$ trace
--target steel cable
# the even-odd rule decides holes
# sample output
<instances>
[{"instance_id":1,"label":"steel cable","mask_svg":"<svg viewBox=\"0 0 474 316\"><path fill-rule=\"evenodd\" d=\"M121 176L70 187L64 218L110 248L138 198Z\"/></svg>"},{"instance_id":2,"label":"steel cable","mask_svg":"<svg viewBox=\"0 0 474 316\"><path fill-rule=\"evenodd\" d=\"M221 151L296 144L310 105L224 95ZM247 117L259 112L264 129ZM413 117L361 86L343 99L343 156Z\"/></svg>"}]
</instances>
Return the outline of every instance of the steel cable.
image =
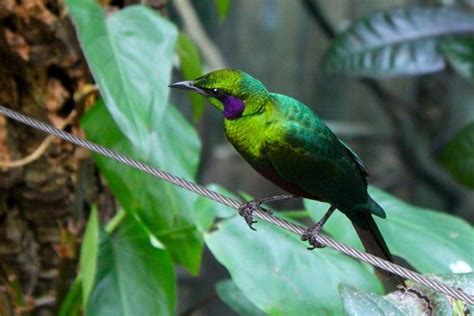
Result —
<instances>
[{"instance_id":1,"label":"steel cable","mask_svg":"<svg viewBox=\"0 0 474 316\"><path fill-rule=\"evenodd\" d=\"M168 173L159 169L120 154L99 145L78 137L47 124L41 122L0 105L0 113L12 119L47 133L58 137L64 140L137 169L193 192L201 195L237 210L243 202L230 198L204 187ZM470 295L459 289L454 288L438 280L431 277L427 277L418 273L370 254L358 250L336 241L320 233L317 239L319 243L332 248L347 255L370 264L376 267L411 280L457 299L459 299L469 304L474 304L474 296ZM255 211L255 217L259 218L301 236L305 232L305 228L299 225L284 220L273 215L269 212L262 209Z\"/></svg>"}]
</instances>

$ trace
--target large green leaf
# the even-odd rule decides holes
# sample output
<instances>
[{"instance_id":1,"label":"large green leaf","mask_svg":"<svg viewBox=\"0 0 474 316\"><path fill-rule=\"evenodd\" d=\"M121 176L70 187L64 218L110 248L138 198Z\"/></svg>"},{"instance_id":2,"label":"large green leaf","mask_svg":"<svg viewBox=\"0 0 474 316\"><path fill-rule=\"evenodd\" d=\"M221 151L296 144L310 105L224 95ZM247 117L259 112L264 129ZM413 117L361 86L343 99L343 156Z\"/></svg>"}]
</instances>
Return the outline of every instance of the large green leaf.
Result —
<instances>
[{"instance_id":1,"label":"large green leaf","mask_svg":"<svg viewBox=\"0 0 474 316\"><path fill-rule=\"evenodd\" d=\"M382 290L379 282L376 278L365 266L353 259L327 248L314 251L308 251L305 244L295 235L262 221L256 223L257 232L251 231L241 217L237 216L229 219L223 219L217 224L216 228L205 234L206 243L213 254L229 271L235 284L254 305L269 315L310 315L321 314L340 315L342 311L341 301L337 291L337 286L342 282L349 283L367 290L378 292Z\"/></svg>"},{"instance_id":2,"label":"large green leaf","mask_svg":"<svg viewBox=\"0 0 474 316\"><path fill-rule=\"evenodd\" d=\"M458 73L469 79L474 80L474 37L457 37L459 38L448 39L441 42L441 47L447 58L449 62Z\"/></svg>"},{"instance_id":3,"label":"large green leaf","mask_svg":"<svg viewBox=\"0 0 474 316\"><path fill-rule=\"evenodd\" d=\"M175 299L176 293L174 267L168 251L154 247L151 243L150 237L142 225L129 214L113 234L104 233L100 244L99 257L95 282L91 295L85 309L87 315L98 315L102 316L113 315L175 315Z\"/></svg>"},{"instance_id":4,"label":"large green leaf","mask_svg":"<svg viewBox=\"0 0 474 316\"><path fill-rule=\"evenodd\" d=\"M102 9L95 0L67 0L66 3L75 22L81 46L91 71L109 110L124 135L142 151L145 157L152 155L152 145L154 136L166 109L169 92L168 85L170 81L172 62L177 35L177 31L173 24L150 9L144 6L131 6L106 17Z\"/></svg>"},{"instance_id":5,"label":"large green leaf","mask_svg":"<svg viewBox=\"0 0 474 316\"><path fill-rule=\"evenodd\" d=\"M251 316L261 316L266 315L249 301L245 295L242 292L235 284L232 280L228 279L228 280L219 281L216 285L216 290L219 297L222 300L236 312L240 315Z\"/></svg>"},{"instance_id":6,"label":"large green leaf","mask_svg":"<svg viewBox=\"0 0 474 316\"><path fill-rule=\"evenodd\" d=\"M441 212L425 209L408 204L374 187L369 187L369 193L384 209L387 215L386 219L374 217L392 253L405 259L418 270L425 273L448 273L471 272L474 266L474 231L471 225L459 218ZM337 240L357 248L363 249L362 245L347 217L339 212L335 212L323 228ZM309 200L305 200L305 206L316 222L328 208L327 204Z\"/></svg>"},{"instance_id":7,"label":"large green leaf","mask_svg":"<svg viewBox=\"0 0 474 316\"><path fill-rule=\"evenodd\" d=\"M203 73L200 56L198 51L194 43L187 35L183 33L179 33L176 49L180 59L180 66L183 76L185 80L193 80L201 76ZM204 108L205 99L200 95L196 93L190 92L188 94L191 101L193 115L194 119L199 119L202 115Z\"/></svg>"},{"instance_id":8,"label":"large green leaf","mask_svg":"<svg viewBox=\"0 0 474 316\"><path fill-rule=\"evenodd\" d=\"M176 260L194 273L198 271L201 257L202 243L200 235L194 228L191 212L196 198L195 195L142 172L106 158L97 154L95 157L100 170L106 177L109 187L128 213L137 214L146 227L170 250ZM174 107L167 107L161 126L154 133L151 160L147 162L158 167L164 165L168 166L166 170L190 179L195 171L199 154L199 141L194 129L188 124ZM81 121L81 125L84 129L88 138L93 141L139 160L147 160L136 146L127 140L116 125L102 102L98 103L84 115Z\"/></svg>"},{"instance_id":9,"label":"large green leaf","mask_svg":"<svg viewBox=\"0 0 474 316\"><path fill-rule=\"evenodd\" d=\"M372 316L381 315L401 316L405 315L399 307L397 307L394 303L383 296L363 291L351 285L341 284L339 290L343 299L343 303L345 315L352 316L361 315L365 315L369 310ZM419 315L423 315L423 309L417 310ZM417 308L421 306L416 305Z\"/></svg>"},{"instance_id":10,"label":"large green leaf","mask_svg":"<svg viewBox=\"0 0 474 316\"><path fill-rule=\"evenodd\" d=\"M395 316L410 315L425 315L428 311L426 301L413 292L406 292L396 291L383 296L365 291L352 286L344 284L340 286L340 292L343 299L344 310L346 315L364 315L370 310L372 315L391 315ZM409 284L410 289L428 298L430 301L433 314L441 316L464 315L464 311L473 306L466 306L463 302L449 298L441 293L416 284ZM439 276L430 276L436 277L456 288L460 288L469 294L473 294L474 282L473 273L467 274L454 274Z\"/></svg>"},{"instance_id":11,"label":"large green leaf","mask_svg":"<svg viewBox=\"0 0 474 316\"><path fill-rule=\"evenodd\" d=\"M420 7L404 7L375 13L354 22L351 27L341 34L334 40L325 57L322 64L325 71L329 73L345 73L353 75L379 77L388 77L400 75L413 75L438 71L444 68L446 64L445 59L438 46L438 40L443 37L459 34L474 32L474 16L468 13L448 8Z\"/></svg>"},{"instance_id":12,"label":"large green leaf","mask_svg":"<svg viewBox=\"0 0 474 316\"><path fill-rule=\"evenodd\" d=\"M209 200L208 198L203 196L199 196L194 206L192 214L193 220L197 227L201 232L205 232L211 229L215 219L229 218L235 215L237 211L236 210ZM226 196L236 198L234 195L222 187L216 184L212 184L208 186L209 189L217 192Z\"/></svg>"},{"instance_id":13,"label":"large green leaf","mask_svg":"<svg viewBox=\"0 0 474 316\"><path fill-rule=\"evenodd\" d=\"M83 305L86 306L93 286L96 270L99 247L99 232L100 226L96 207L93 207L85 230L83 242L81 247L80 264L82 291Z\"/></svg>"},{"instance_id":14,"label":"large green leaf","mask_svg":"<svg viewBox=\"0 0 474 316\"><path fill-rule=\"evenodd\" d=\"M177 32L171 23L153 11L143 6L132 6L106 17L100 6L93 0L68 0L67 3L76 24L82 48L109 112L116 123L111 120L107 111L102 110L89 113L84 124L88 137L98 143L120 151L134 158L187 179L193 180L198 164L200 145L196 132L173 107L167 107L172 59ZM138 213L140 218L155 235L161 235L160 239L172 251L175 258L192 272L196 273L199 267L201 247L198 235L191 232L175 234L170 228L175 228L190 227L191 221L186 213L192 208L195 196L177 188L156 180L137 171L106 160L102 156L98 160L101 170L105 175L113 192L128 212ZM182 248L174 247L178 244L185 244Z\"/></svg>"},{"instance_id":15,"label":"large green leaf","mask_svg":"<svg viewBox=\"0 0 474 316\"><path fill-rule=\"evenodd\" d=\"M469 124L457 133L444 149L441 153L439 158L441 162L451 173L456 179L467 187L474 188L474 122Z\"/></svg>"}]
</instances>

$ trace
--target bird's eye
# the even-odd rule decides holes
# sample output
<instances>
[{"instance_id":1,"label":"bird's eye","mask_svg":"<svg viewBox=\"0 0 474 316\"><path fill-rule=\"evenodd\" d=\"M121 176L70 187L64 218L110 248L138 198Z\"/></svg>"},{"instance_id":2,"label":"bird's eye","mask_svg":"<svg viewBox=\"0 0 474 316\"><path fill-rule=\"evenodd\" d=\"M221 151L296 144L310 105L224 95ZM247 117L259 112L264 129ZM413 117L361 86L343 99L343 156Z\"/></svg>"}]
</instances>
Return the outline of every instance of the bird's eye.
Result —
<instances>
[{"instance_id":1,"label":"bird's eye","mask_svg":"<svg viewBox=\"0 0 474 316\"><path fill-rule=\"evenodd\" d=\"M213 90L212 88L212 92L217 94L218 90L219 89L214 88Z\"/></svg>"}]
</instances>

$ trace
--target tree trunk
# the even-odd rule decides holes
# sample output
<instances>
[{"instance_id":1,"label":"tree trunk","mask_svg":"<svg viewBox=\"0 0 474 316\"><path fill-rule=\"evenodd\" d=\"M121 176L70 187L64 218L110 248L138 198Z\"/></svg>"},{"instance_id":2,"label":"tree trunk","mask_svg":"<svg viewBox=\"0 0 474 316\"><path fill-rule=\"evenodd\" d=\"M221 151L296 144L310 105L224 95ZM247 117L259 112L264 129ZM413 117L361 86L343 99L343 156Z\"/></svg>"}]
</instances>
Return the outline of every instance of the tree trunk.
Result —
<instances>
[{"instance_id":1,"label":"tree trunk","mask_svg":"<svg viewBox=\"0 0 474 316\"><path fill-rule=\"evenodd\" d=\"M54 138L48 140L49 146L41 146L47 136L43 133L26 126L15 123L0 116L0 315L30 314L39 315L54 315L57 302L61 301L76 271L78 233L81 227L81 207L88 196L94 195L93 189L75 199L75 191L85 187L79 179L97 179L93 165L89 163L83 151ZM67 17L62 1L52 0L1 0L0 5L0 104L74 133L80 133L75 118L79 116L80 109L85 103L81 95L90 90L90 76L79 48L72 24ZM38 158L31 161L18 161L37 150ZM85 177L79 175L85 172L94 175Z\"/></svg>"}]
</instances>

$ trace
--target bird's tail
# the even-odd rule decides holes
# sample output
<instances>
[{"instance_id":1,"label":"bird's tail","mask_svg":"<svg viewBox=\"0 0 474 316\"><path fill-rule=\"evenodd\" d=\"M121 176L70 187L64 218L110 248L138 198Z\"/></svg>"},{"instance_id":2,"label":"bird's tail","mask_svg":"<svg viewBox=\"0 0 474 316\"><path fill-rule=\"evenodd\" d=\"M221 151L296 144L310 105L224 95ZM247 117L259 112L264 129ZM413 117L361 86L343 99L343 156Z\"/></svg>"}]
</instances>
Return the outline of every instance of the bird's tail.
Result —
<instances>
[{"instance_id":1,"label":"bird's tail","mask_svg":"<svg viewBox=\"0 0 474 316\"><path fill-rule=\"evenodd\" d=\"M384 217L385 214L380 206L374 201L371 198L369 204L368 202L366 211L358 210L354 212L346 213L351 221L366 251L371 254L393 263L394 261L392 256L381 234L371 213L379 215L380 214ZM397 285L401 284L404 285L404 282L402 278L394 275L389 272L379 269L377 269L377 274L384 284L385 288L393 288Z\"/></svg>"}]
</instances>

